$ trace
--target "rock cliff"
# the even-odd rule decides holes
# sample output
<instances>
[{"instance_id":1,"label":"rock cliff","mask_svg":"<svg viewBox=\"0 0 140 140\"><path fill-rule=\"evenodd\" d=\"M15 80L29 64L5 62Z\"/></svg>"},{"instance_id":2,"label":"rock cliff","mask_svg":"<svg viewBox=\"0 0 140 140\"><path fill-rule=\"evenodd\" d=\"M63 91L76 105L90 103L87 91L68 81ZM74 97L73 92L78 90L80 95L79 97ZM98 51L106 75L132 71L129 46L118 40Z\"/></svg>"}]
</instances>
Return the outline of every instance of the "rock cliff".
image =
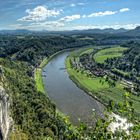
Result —
<instances>
[{"instance_id":1,"label":"rock cliff","mask_svg":"<svg viewBox=\"0 0 140 140\"><path fill-rule=\"evenodd\" d=\"M8 138L8 136L11 125L12 120L10 116L9 115L9 109L10 103L9 96L6 92L4 88L4 78L2 69L0 66L0 140L7 140Z\"/></svg>"}]
</instances>

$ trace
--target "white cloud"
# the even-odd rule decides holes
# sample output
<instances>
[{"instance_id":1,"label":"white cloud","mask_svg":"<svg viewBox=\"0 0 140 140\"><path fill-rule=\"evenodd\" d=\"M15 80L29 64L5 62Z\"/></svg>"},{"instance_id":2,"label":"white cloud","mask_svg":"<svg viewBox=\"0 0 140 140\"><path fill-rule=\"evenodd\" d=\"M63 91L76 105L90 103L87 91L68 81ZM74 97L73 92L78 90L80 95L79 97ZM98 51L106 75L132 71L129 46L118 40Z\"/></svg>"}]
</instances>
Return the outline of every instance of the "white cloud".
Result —
<instances>
[{"instance_id":1,"label":"white cloud","mask_svg":"<svg viewBox=\"0 0 140 140\"><path fill-rule=\"evenodd\" d=\"M9 26L15 29L22 29L37 30L47 30L56 31L71 30L79 30L94 29L98 29L96 28L101 29L109 28L118 29L122 28L129 29L133 29L137 27L138 26L140 26L140 24L122 24L106 25L84 25L86 26L82 25L70 27L65 26L65 24L57 21L50 21L46 22L42 22L30 23L31 24L24 26L26 25L19 24L11 25Z\"/></svg>"},{"instance_id":2,"label":"white cloud","mask_svg":"<svg viewBox=\"0 0 140 140\"><path fill-rule=\"evenodd\" d=\"M54 9L50 10L49 9L44 7L45 6L38 6L32 10L31 9L27 9L26 12L28 15L23 17L20 19L17 20L19 21L42 21L49 17L54 17L60 14L60 11Z\"/></svg>"},{"instance_id":3,"label":"white cloud","mask_svg":"<svg viewBox=\"0 0 140 140\"><path fill-rule=\"evenodd\" d=\"M86 15L83 15L82 18L86 18Z\"/></svg>"},{"instance_id":4,"label":"white cloud","mask_svg":"<svg viewBox=\"0 0 140 140\"><path fill-rule=\"evenodd\" d=\"M35 28L48 29L48 28L54 30L58 29L57 28L62 27L66 24L63 23L58 21L48 21L44 22L39 22L30 24L30 28ZM56 29L55 29L55 28L56 28Z\"/></svg>"},{"instance_id":5,"label":"white cloud","mask_svg":"<svg viewBox=\"0 0 140 140\"><path fill-rule=\"evenodd\" d=\"M92 13L88 15L84 15L82 16L83 18L87 17L91 18L89 17L101 17L105 16L112 15L116 14L120 12L120 13L129 11L131 9L127 8L123 8L117 11L110 11L98 12Z\"/></svg>"},{"instance_id":6,"label":"white cloud","mask_svg":"<svg viewBox=\"0 0 140 140\"><path fill-rule=\"evenodd\" d=\"M78 5L85 5L85 3L78 3Z\"/></svg>"},{"instance_id":7,"label":"white cloud","mask_svg":"<svg viewBox=\"0 0 140 140\"><path fill-rule=\"evenodd\" d=\"M79 15L74 15L70 16L66 16L60 19L59 21L62 22L70 22L77 19L80 19L81 16Z\"/></svg>"},{"instance_id":8,"label":"white cloud","mask_svg":"<svg viewBox=\"0 0 140 140\"><path fill-rule=\"evenodd\" d=\"M109 15L113 15L117 13L117 11L106 11L102 12L99 12L93 13L87 16L88 17L100 17Z\"/></svg>"},{"instance_id":9,"label":"white cloud","mask_svg":"<svg viewBox=\"0 0 140 140\"><path fill-rule=\"evenodd\" d=\"M126 12L130 10L129 8L123 8L118 11L122 12Z\"/></svg>"},{"instance_id":10,"label":"white cloud","mask_svg":"<svg viewBox=\"0 0 140 140\"><path fill-rule=\"evenodd\" d=\"M17 29L22 29L26 28L24 29L36 30L40 29L43 30L41 29L45 30L43 29L50 30L62 30L62 26L63 27L66 25L64 24L80 18L82 16L78 15L72 15L70 16L66 16L57 20L53 21L49 21L39 22L40 21L31 23L29 25L25 25L19 24L12 25L11 27L13 26L15 29L17 26Z\"/></svg>"},{"instance_id":11,"label":"white cloud","mask_svg":"<svg viewBox=\"0 0 140 140\"><path fill-rule=\"evenodd\" d=\"M62 28L64 25L65 24L57 21L48 21L46 22L39 22L31 23L28 25L18 24L10 25L10 29L12 27L14 29L21 29L36 30L57 30L62 29Z\"/></svg>"},{"instance_id":12,"label":"white cloud","mask_svg":"<svg viewBox=\"0 0 140 140\"><path fill-rule=\"evenodd\" d=\"M21 24L11 24L13 25L8 25L11 27L15 29L15 28L19 28L23 25Z\"/></svg>"},{"instance_id":13,"label":"white cloud","mask_svg":"<svg viewBox=\"0 0 140 140\"><path fill-rule=\"evenodd\" d=\"M113 25L88 25L84 26L84 25L75 26L70 29L75 30L80 30L93 29L104 29L109 28L118 29L122 28L127 29L134 29L138 26L140 26L140 24L117 24Z\"/></svg>"},{"instance_id":14,"label":"white cloud","mask_svg":"<svg viewBox=\"0 0 140 140\"><path fill-rule=\"evenodd\" d=\"M73 3L69 5L72 7L79 6L83 6L87 3L77 3L75 4Z\"/></svg>"},{"instance_id":15,"label":"white cloud","mask_svg":"<svg viewBox=\"0 0 140 140\"><path fill-rule=\"evenodd\" d=\"M72 4L69 6L74 7L77 5L72 3Z\"/></svg>"}]
</instances>

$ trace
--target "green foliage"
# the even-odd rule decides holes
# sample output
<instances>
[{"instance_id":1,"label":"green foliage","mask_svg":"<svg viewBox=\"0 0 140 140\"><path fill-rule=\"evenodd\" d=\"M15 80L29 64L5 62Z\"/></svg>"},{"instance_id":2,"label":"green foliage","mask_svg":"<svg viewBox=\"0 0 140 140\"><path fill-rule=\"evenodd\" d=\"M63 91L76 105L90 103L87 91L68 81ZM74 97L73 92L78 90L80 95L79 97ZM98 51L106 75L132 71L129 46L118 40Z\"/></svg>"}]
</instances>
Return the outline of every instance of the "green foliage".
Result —
<instances>
[{"instance_id":1,"label":"green foliage","mask_svg":"<svg viewBox=\"0 0 140 140\"><path fill-rule=\"evenodd\" d=\"M6 58L4 57L9 57L13 60L18 60L25 61L35 66L39 66L43 59L50 56L55 53L63 49L70 48L86 46L88 44L84 41L76 41L76 38L60 36L34 36L32 35L22 37L24 38L19 38L16 36L12 36L0 36L0 43L1 41L0 50L0 57Z\"/></svg>"},{"instance_id":2,"label":"green foliage","mask_svg":"<svg viewBox=\"0 0 140 140\"><path fill-rule=\"evenodd\" d=\"M123 51L127 49L128 48L118 47L112 47L114 48L109 48L98 51L94 56L94 60L98 63L104 63L105 61L106 60L110 58L113 58L122 56Z\"/></svg>"},{"instance_id":3,"label":"green foliage","mask_svg":"<svg viewBox=\"0 0 140 140\"><path fill-rule=\"evenodd\" d=\"M36 85L37 91L39 91L43 93L45 93L44 86L43 85L42 72L41 68L36 68L35 73L34 71L34 76Z\"/></svg>"},{"instance_id":4,"label":"green foliage","mask_svg":"<svg viewBox=\"0 0 140 140\"><path fill-rule=\"evenodd\" d=\"M139 78L140 76L139 71L140 73L140 47L139 47L140 45L138 44L132 43L134 44L127 44L129 48L130 49L125 50L122 56L118 58L114 58L106 60L106 67L108 68L112 68L112 72L126 79L128 79L134 82L139 84L140 82Z\"/></svg>"},{"instance_id":5,"label":"green foliage","mask_svg":"<svg viewBox=\"0 0 140 140\"><path fill-rule=\"evenodd\" d=\"M83 55L85 51L87 52L84 48L82 53L82 48L80 51L72 52L66 60L66 64L67 70L71 79L81 88L94 97L98 97L99 100L106 105L110 103L110 101L114 101L116 106L117 107L113 110L117 111L117 108L119 102L123 102L123 95L126 91L120 81L118 81L106 75L103 77L92 75L90 77L87 71L82 69L82 68L77 69L79 68L74 69L71 64L72 59L73 60L76 60L77 65L78 63L79 59L83 58L82 62L84 63L85 60L85 65L88 65L89 62L88 62L86 57L83 57L79 54L83 53ZM139 96L136 96L132 94L130 96L130 101L132 101L135 109L135 114L136 116L140 116L140 107L139 109L140 104L140 100ZM91 70L95 69L96 67L95 63ZM112 48L111 50L113 50L116 48ZM91 66L91 61L90 64ZM109 49L110 51L110 47Z\"/></svg>"},{"instance_id":6,"label":"green foliage","mask_svg":"<svg viewBox=\"0 0 140 140\"><path fill-rule=\"evenodd\" d=\"M117 132L114 134L106 129L111 121L106 114L104 118L97 118L93 126L89 126L81 122L78 127L74 127L69 121L68 117L65 117L56 111L56 106L52 103L44 92L42 85L41 72L38 67L42 68L48 61L47 57L48 58L53 54L66 48L80 47L91 44L95 44L95 41L99 42L100 35L98 35L98 39L86 39L79 39L73 38L69 36L37 36L31 35L20 38L16 36L7 36L0 36L0 40L1 44L0 49L0 64L4 71L5 84L4 87L9 96L11 100L10 109L10 113L13 119L14 123L14 128L11 132L9 138L12 140L56 140L83 140L87 139L90 140L94 140L117 139L121 137L124 139L140 139L139 136L140 123L135 118L134 113L133 102L130 102L130 98L132 98L132 96L125 94L121 100L125 102L118 102L117 106L120 114L128 115L130 121L133 121L134 125L130 135L128 135L124 132ZM107 81L103 78L97 79L92 83L90 75L82 70L82 74L86 74L82 77L80 69L76 73L74 70L74 74L80 79L85 78L83 83L87 83L90 89L94 83L97 88L92 90L98 91L103 86L105 90L109 86ZM115 102L112 100L110 100L110 105L108 110L112 111L116 106ZM114 89L114 91L110 91L107 93L111 92L110 97L112 97L111 94L115 92L119 95L121 91ZM139 62L139 58L135 58L136 64ZM35 73L35 82L34 79L34 73L33 72L37 67L37 70ZM91 53L92 49L86 52L87 53ZM90 35L90 38L92 38L95 36ZM70 65L67 66L71 69ZM116 99L121 97L117 96ZM46 58L44 62L44 58ZM92 117L96 118L95 116Z\"/></svg>"},{"instance_id":7,"label":"green foliage","mask_svg":"<svg viewBox=\"0 0 140 140\"><path fill-rule=\"evenodd\" d=\"M30 140L37 140L44 139L48 137L50 137L54 139L60 138L58 137L67 138L70 132L71 135L73 131L69 129L69 127L62 117L56 113L56 108L54 104L49 100L47 96L43 93L38 92L36 89L34 81L29 75L30 71L31 73L33 69L24 62L17 61L13 61L6 59L4 59L0 61L0 63L4 70L4 74L6 81L7 85L5 88L7 87L7 91L12 101L11 106L11 115L14 121L14 124L19 127L18 128L15 133L11 133L11 137L13 138L17 136L22 137L20 136L25 135L25 137ZM77 136L73 135L73 138Z\"/></svg>"}]
</instances>

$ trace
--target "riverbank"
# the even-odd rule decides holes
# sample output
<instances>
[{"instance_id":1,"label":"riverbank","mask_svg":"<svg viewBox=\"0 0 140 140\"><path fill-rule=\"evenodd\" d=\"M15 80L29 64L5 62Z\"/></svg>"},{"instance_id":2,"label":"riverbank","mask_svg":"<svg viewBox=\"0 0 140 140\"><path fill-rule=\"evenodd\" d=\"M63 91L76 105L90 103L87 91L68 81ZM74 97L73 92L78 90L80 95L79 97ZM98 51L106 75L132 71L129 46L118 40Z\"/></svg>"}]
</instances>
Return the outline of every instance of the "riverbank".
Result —
<instances>
[{"instance_id":1,"label":"riverbank","mask_svg":"<svg viewBox=\"0 0 140 140\"><path fill-rule=\"evenodd\" d=\"M63 51L71 50L69 49L64 49L66 50L62 50L55 53L48 58L47 56L35 70L34 73L34 77L37 91L44 93L46 93L46 91L45 91L42 77L42 69L48 64L50 60L54 58L54 57L60 53L65 52Z\"/></svg>"},{"instance_id":2,"label":"riverbank","mask_svg":"<svg viewBox=\"0 0 140 140\"><path fill-rule=\"evenodd\" d=\"M92 94L92 90L91 90L84 85L86 83L84 83L81 81L80 81L78 77L79 77L76 73L78 73L76 71L71 69L70 60L69 56L68 56L65 62L66 68L69 75L69 77L77 86L77 87L81 89L90 96L102 104L102 105L107 106L107 103L103 102L98 98L97 97L97 96ZM82 76L82 74L80 77L85 77L85 75Z\"/></svg>"},{"instance_id":3,"label":"riverbank","mask_svg":"<svg viewBox=\"0 0 140 140\"><path fill-rule=\"evenodd\" d=\"M34 73L34 77L37 91L44 93L46 93L46 91L45 91L42 77L42 69L48 64L51 59L52 59L57 55L66 51L71 51L79 48L67 48L69 49L65 49L57 52L51 55L50 57L46 57L36 69L35 67Z\"/></svg>"},{"instance_id":4,"label":"riverbank","mask_svg":"<svg viewBox=\"0 0 140 140\"><path fill-rule=\"evenodd\" d=\"M47 57L43 60L39 66L39 67L36 68L34 72L34 77L37 91L44 93L46 93L44 89L43 81L42 76L42 70L44 66L48 64L48 63L53 57L59 53L61 52L58 52L54 54L49 57L50 58Z\"/></svg>"},{"instance_id":5,"label":"riverbank","mask_svg":"<svg viewBox=\"0 0 140 140\"><path fill-rule=\"evenodd\" d=\"M123 103L124 99L123 100L123 95L124 95L126 91L125 91L123 86L121 85L119 81L116 82L114 87L110 87L109 83L107 82L105 77L103 77L91 76L89 72L79 67L78 69L74 68L72 68L70 61L79 61L79 53L76 53L76 55L73 51L67 58L65 62L66 67L70 78L78 87L82 89L88 94L97 100L101 103L106 106L112 101L117 104L118 103ZM138 102L134 102L134 104L133 105L136 111L136 117L138 112L139 114ZM133 99L132 102L136 97L133 95L129 96L134 98L131 99ZM116 108L115 107L114 112L118 112ZM75 63L80 66L81 64L77 62Z\"/></svg>"},{"instance_id":6,"label":"riverbank","mask_svg":"<svg viewBox=\"0 0 140 140\"><path fill-rule=\"evenodd\" d=\"M83 115L87 117L87 112L86 115L82 113L84 111L88 109L90 110L93 109L96 111L100 109L98 105L99 105L99 101L97 104L98 104L97 106L94 104L89 104L91 100L93 100L95 100L83 92L77 92L77 90L72 91L71 89L73 89L75 88L79 90L79 88L75 86L74 86L70 89L68 88L71 86L69 82L67 85L65 84L67 83L66 81L70 78L68 78L68 74L65 72L64 68L65 64L64 63L66 58L69 53L70 52L66 52L66 53L59 55L51 61L49 65L48 65L42 70L46 72L47 76L46 81L45 78L44 76L43 79L44 83L49 83L47 87L46 84L45 85L45 89L47 89L50 99L56 103L56 105L63 113L63 114L59 112L57 108L56 111L56 115L60 115L64 119L65 123L70 124L69 121L69 117L68 117L64 115L66 114L69 116L70 110L69 111L70 107L71 106L73 111L77 105L79 107L75 109L77 110L75 111L71 114L75 116L75 115L78 111L83 114ZM84 103L86 104L87 108L84 108L83 106L83 102L78 102L82 100L82 97L85 101ZM85 98L86 96L90 97L90 101ZM58 102L55 101L61 100L61 104L57 104ZM67 75L66 77L63 77L62 74L67 74ZM62 82L60 79L66 79L66 80ZM74 93L73 99L72 96L68 96L73 94ZM62 109L65 105L66 107L66 109ZM52 74L54 78L55 77L53 81L52 79ZM68 112L69 113L65 112L65 110L69 110ZM68 99L72 99L72 102L68 102L71 101ZM64 94L60 94L63 92L61 91L64 91ZM61 87L66 87L66 91L64 88ZM76 94L77 93L80 95L76 96ZM65 100L65 104L62 103L64 103L63 101ZM76 118L78 118L77 115L76 116ZM72 84L72 81L70 80L68 81L71 81ZM60 107L61 105L62 107L62 108ZM55 93L56 90L56 95ZM97 102L96 100L95 103ZM61 88L62 90L60 90ZM54 86L55 85L57 86ZM63 86L60 86L61 85ZM69 91L71 92L68 92ZM58 100L55 100L56 99Z\"/></svg>"},{"instance_id":7,"label":"riverbank","mask_svg":"<svg viewBox=\"0 0 140 140\"><path fill-rule=\"evenodd\" d=\"M46 95L48 96L48 94L46 90L44 88L42 73L43 68L57 55L66 51L71 50L73 49L64 49L66 50L59 51L55 53L48 58L45 58L41 63L38 68L35 69L34 76L35 81L36 85L37 91L41 92ZM77 133L78 135L77 126L73 124L72 124L69 118L69 116L68 116L63 113L56 107L55 110L55 116L61 120L64 120L62 121L66 124L62 124L65 125L69 130L70 131L76 134ZM52 140L51 137L50 140ZM51 101L52 103L52 100Z\"/></svg>"},{"instance_id":8,"label":"riverbank","mask_svg":"<svg viewBox=\"0 0 140 140\"><path fill-rule=\"evenodd\" d=\"M71 57L73 57L73 51L67 58L65 62L65 65L70 78L79 88L83 90L90 96L95 99L106 107L108 106L108 104L104 99L103 97L99 96L98 89L99 88L101 88L101 86L99 86L101 80L104 80L99 78L93 77L92 78L87 76L87 74L83 73L79 70L73 69L70 62ZM122 114L118 114L118 112L117 111L113 109L112 111L107 113L108 117L111 121L108 126L108 130L112 132L113 133L118 130L120 129L120 131L124 130L128 135L129 133L129 129L134 125L128 121L127 116L124 117L120 116ZM102 85L102 90L103 92L104 88L108 88L107 87L106 85ZM96 89L92 87L94 87L95 85ZM114 98L114 97L115 96L111 97ZM76 57L75 59L77 59ZM116 113L113 113L114 112Z\"/></svg>"}]
</instances>

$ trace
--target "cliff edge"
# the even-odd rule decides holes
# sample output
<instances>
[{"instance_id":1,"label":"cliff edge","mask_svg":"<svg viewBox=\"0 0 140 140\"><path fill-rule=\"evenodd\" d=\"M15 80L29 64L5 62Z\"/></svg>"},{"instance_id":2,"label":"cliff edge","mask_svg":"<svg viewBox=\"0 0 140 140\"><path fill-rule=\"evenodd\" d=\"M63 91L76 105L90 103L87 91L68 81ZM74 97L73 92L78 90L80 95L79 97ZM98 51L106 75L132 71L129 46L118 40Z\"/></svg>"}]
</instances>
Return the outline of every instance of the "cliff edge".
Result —
<instances>
[{"instance_id":1,"label":"cliff edge","mask_svg":"<svg viewBox=\"0 0 140 140\"><path fill-rule=\"evenodd\" d=\"M0 140L7 140L8 138L9 131L11 127L12 118L9 116L9 109L10 105L9 96L6 92L4 88L4 79L2 67L0 65Z\"/></svg>"}]
</instances>

